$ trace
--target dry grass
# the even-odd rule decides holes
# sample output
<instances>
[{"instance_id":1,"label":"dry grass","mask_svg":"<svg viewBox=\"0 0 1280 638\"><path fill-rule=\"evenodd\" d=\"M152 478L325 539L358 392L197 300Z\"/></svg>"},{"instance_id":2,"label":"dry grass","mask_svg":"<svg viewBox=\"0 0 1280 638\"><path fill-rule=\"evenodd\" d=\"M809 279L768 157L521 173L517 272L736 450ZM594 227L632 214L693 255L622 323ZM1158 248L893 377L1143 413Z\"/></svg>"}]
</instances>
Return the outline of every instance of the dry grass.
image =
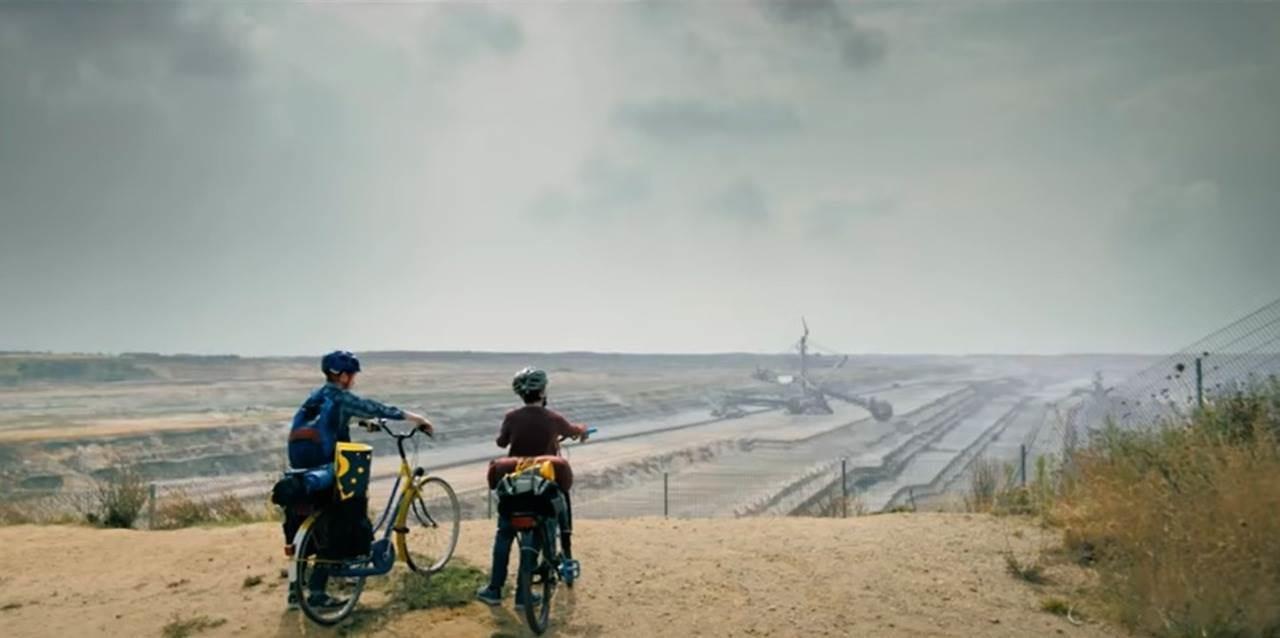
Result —
<instances>
[{"instance_id":1,"label":"dry grass","mask_svg":"<svg viewBox=\"0 0 1280 638\"><path fill-rule=\"evenodd\" d=\"M1051 458L1042 456L1036 459L1033 473L1024 485L1017 466L1011 462L1002 462L985 458L976 459L971 467L969 488L964 497L964 510L969 512L990 513L1000 515L1049 515L1060 489L1061 473L1057 471Z\"/></svg>"},{"instance_id":2,"label":"dry grass","mask_svg":"<svg viewBox=\"0 0 1280 638\"><path fill-rule=\"evenodd\" d=\"M137 474L128 469L119 469L99 482L94 492L88 495L62 494L0 503L0 526L30 524L42 525L57 524L88 524L106 527L148 527L152 529L176 529L203 525L236 524L281 520L281 510L265 501L247 500L228 494L205 497L196 497L181 489L161 494L157 500L154 521L147 521L144 513L148 507L149 487Z\"/></svg>"},{"instance_id":3,"label":"dry grass","mask_svg":"<svg viewBox=\"0 0 1280 638\"><path fill-rule=\"evenodd\" d=\"M1280 636L1280 491L1280 386L1272 385L1253 394L1221 401L1184 424L1166 424L1142 431L1104 430L1074 456L1074 478L1056 512L1068 549L1095 563L1100 579L1099 605L1130 629L1170 636Z\"/></svg>"},{"instance_id":4,"label":"dry grass","mask_svg":"<svg viewBox=\"0 0 1280 638\"><path fill-rule=\"evenodd\" d=\"M188 618L175 617L162 628L162 637L167 638L186 638L204 631L222 626L227 620L220 618L212 618L202 615Z\"/></svg>"},{"instance_id":5,"label":"dry grass","mask_svg":"<svg viewBox=\"0 0 1280 638\"><path fill-rule=\"evenodd\" d=\"M1041 610L1059 616L1067 616L1072 610L1072 606L1064 599L1053 596L1049 596L1042 599L1040 603Z\"/></svg>"},{"instance_id":6,"label":"dry grass","mask_svg":"<svg viewBox=\"0 0 1280 638\"><path fill-rule=\"evenodd\" d=\"M177 529L203 525L226 524L238 524L276 520L280 517L278 509L266 503L256 504L228 494L204 498L195 497L182 490L176 490L159 499L153 529Z\"/></svg>"},{"instance_id":7,"label":"dry grass","mask_svg":"<svg viewBox=\"0 0 1280 638\"><path fill-rule=\"evenodd\" d=\"M412 611L436 608L456 608L474 603L476 589L487 582L487 573L456 557L438 573L427 576L408 571L399 571L390 579L376 579L370 583L375 588L385 588L390 597L387 603L375 608L362 607L357 609L349 620L338 629L338 636L362 636L377 632L397 617Z\"/></svg>"},{"instance_id":8,"label":"dry grass","mask_svg":"<svg viewBox=\"0 0 1280 638\"><path fill-rule=\"evenodd\" d=\"M818 511L819 516L830 518L853 517L869 515L869 511L861 496L855 493L844 497L837 494L830 497L822 504Z\"/></svg>"},{"instance_id":9,"label":"dry grass","mask_svg":"<svg viewBox=\"0 0 1280 638\"><path fill-rule=\"evenodd\" d=\"M1046 584L1048 580L1044 572L1044 566L1041 560L1025 561L1020 560L1010 549L1003 554L1008 573L1018 579L1031 584L1039 585Z\"/></svg>"},{"instance_id":10,"label":"dry grass","mask_svg":"<svg viewBox=\"0 0 1280 638\"><path fill-rule=\"evenodd\" d=\"M86 517L84 513L90 509L86 504L85 499L69 495L55 495L0 503L0 526L33 524L38 525L84 524Z\"/></svg>"}]
</instances>

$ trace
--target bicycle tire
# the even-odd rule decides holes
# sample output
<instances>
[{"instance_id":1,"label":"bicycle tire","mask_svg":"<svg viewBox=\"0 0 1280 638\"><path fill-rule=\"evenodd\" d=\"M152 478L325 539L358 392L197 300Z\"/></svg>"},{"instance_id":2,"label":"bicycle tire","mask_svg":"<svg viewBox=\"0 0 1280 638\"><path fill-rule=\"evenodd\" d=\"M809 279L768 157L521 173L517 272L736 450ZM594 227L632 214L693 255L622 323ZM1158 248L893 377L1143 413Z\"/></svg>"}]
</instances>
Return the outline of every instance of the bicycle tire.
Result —
<instances>
[{"instance_id":1,"label":"bicycle tire","mask_svg":"<svg viewBox=\"0 0 1280 638\"><path fill-rule=\"evenodd\" d=\"M354 611L362 592L365 581L365 577L350 577L339 579L350 585L343 593L347 596L345 604L337 608L312 606L309 583L317 567L321 568L341 561L319 558L325 547L326 517L331 514L327 511L322 511L314 515L310 525L305 526L295 544L295 566L293 588L299 607L307 618L320 625L331 626L340 623ZM326 594L328 594L327 585L336 578L330 576L326 581Z\"/></svg>"},{"instance_id":2,"label":"bicycle tire","mask_svg":"<svg viewBox=\"0 0 1280 638\"><path fill-rule=\"evenodd\" d=\"M535 586L541 585L541 600L535 604L527 600L523 606L525 618L531 630L537 635L541 635L548 629L552 599L554 595L556 580L555 568L550 562L548 553L550 549L544 541L541 526L521 534L521 559L517 587L517 597L522 590L530 599Z\"/></svg>"},{"instance_id":3,"label":"bicycle tire","mask_svg":"<svg viewBox=\"0 0 1280 638\"><path fill-rule=\"evenodd\" d=\"M397 533L397 540L401 554L412 571L422 574L431 574L440 571L452 557L459 539L461 511L459 502L453 489L446 481L438 477L428 477L422 484L411 505L405 524L409 531ZM415 523L421 531L417 536L442 536L444 543L439 547L433 547L434 543L428 541L410 546L409 536L413 535ZM413 558L417 548L418 559Z\"/></svg>"}]
</instances>

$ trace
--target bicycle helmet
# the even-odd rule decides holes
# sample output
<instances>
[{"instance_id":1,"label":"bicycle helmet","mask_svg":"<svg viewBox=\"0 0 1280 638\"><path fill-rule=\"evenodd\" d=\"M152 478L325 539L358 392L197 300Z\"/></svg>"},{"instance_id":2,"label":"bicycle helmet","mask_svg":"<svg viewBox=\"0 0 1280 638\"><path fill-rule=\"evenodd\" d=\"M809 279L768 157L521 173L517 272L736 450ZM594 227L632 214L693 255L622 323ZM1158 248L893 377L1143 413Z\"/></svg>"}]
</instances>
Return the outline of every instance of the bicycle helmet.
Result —
<instances>
[{"instance_id":1,"label":"bicycle helmet","mask_svg":"<svg viewBox=\"0 0 1280 638\"><path fill-rule=\"evenodd\" d=\"M513 391L518 395L523 397L536 394L546 390L548 383L548 377L545 371L537 368L527 367L520 371L513 377L512 384Z\"/></svg>"},{"instance_id":2,"label":"bicycle helmet","mask_svg":"<svg viewBox=\"0 0 1280 638\"><path fill-rule=\"evenodd\" d=\"M322 358L321 365L322 371L327 374L337 375L343 373L357 373L361 371L361 367L358 357L350 351L339 350L329 353Z\"/></svg>"}]
</instances>

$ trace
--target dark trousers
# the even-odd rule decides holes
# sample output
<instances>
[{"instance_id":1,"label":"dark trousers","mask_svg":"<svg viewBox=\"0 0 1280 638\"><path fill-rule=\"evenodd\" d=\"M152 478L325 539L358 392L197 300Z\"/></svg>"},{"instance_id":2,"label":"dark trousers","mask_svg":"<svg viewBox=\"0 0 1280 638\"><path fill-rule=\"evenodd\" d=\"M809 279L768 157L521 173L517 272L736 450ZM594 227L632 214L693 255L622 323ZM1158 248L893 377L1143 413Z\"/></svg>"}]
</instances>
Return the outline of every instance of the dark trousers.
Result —
<instances>
[{"instance_id":1,"label":"dark trousers","mask_svg":"<svg viewBox=\"0 0 1280 638\"><path fill-rule=\"evenodd\" d=\"M493 550L490 582L489 587L492 591L501 592L508 575L511 548L517 535L517 531L512 525L508 517L500 514L497 518L497 526ZM572 516L569 495L566 491L563 495L565 503L565 512L559 519L561 550L566 558L570 557ZM516 602L523 602L525 592L516 591Z\"/></svg>"}]
</instances>

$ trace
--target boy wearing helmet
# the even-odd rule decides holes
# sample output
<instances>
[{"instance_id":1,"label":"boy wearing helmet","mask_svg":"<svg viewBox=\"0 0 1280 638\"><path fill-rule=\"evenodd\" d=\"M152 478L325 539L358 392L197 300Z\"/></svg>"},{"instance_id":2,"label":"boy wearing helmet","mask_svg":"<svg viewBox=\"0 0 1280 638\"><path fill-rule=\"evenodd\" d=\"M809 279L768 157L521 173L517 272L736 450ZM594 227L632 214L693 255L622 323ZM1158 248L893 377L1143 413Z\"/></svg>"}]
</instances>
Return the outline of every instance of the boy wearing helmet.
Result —
<instances>
[{"instance_id":1,"label":"boy wearing helmet","mask_svg":"<svg viewBox=\"0 0 1280 638\"><path fill-rule=\"evenodd\" d=\"M433 432L433 424L421 415L358 396L350 391L361 368L358 356L348 351L334 351L322 357L321 368L327 382L312 392L295 413L288 438L287 451L290 468L295 469L318 468L322 471L308 473L305 480L308 492L323 492L333 487L332 465L337 442L350 442L349 420L378 418L409 421L429 435ZM284 525L285 543L289 544L306 515L287 507ZM313 597L330 598L323 592L327 575L318 569L311 587ZM297 606L290 587L289 608ZM344 601L328 600L328 604L341 605ZM325 604L326 601L310 601L314 604Z\"/></svg>"},{"instance_id":2,"label":"boy wearing helmet","mask_svg":"<svg viewBox=\"0 0 1280 638\"><path fill-rule=\"evenodd\" d=\"M366 419L379 418L410 421L430 435L433 431L433 424L423 416L356 395L351 391L361 367L356 355L348 351L334 351L322 357L321 366L327 382L312 392L295 413L288 441L289 465L295 469L319 467L332 462L336 442L350 442L349 423L351 419Z\"/></svg>"},{"instance_id":3,"label":"boy wearing helmet","mask_svg":"<svg viewBox=\"0 0 1280 638\"><path fill-rule=\"evenodd\" d=\"M512 382L513 391L522 399L524 405L507 413L501 426L496 442L499 447L508 448L507 457L533 457L559 454L559 441L563 437L586 441L588 436L587 427L572 424L560 414L546 407L547 373L541 369L526 367L515 375ZM498 516L493 554L490 583L477 591L477 598L488 605L498 605L501 601L503 588L507 575L511 547L517 533L505 516ZM517 592L516 607L521 608L525 601L520 599L526 592Z\"/></svg>"}]
</instances>

